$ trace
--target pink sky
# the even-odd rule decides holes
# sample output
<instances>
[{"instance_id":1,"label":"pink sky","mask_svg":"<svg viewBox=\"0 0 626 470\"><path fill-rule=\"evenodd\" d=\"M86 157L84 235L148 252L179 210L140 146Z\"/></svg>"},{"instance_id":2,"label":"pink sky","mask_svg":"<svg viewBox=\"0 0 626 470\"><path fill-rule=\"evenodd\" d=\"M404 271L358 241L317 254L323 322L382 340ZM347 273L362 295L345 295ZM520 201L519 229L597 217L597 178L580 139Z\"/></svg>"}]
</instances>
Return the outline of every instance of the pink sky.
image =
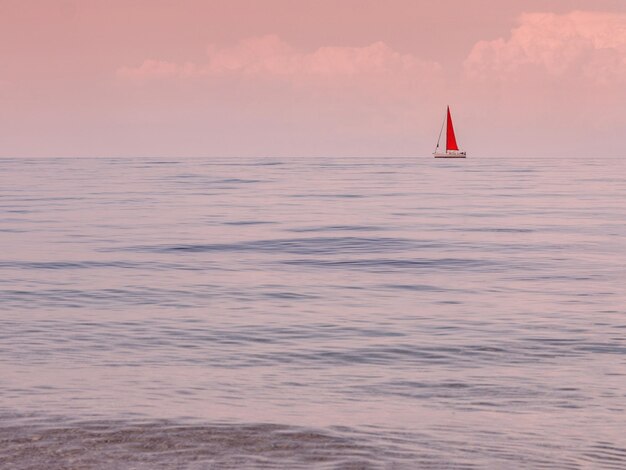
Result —
<instances>
[{"instance_id":1,"label":"pink sky","mask_svg":"<svg viewBox=\"0 0 626 470\"><path fill-rule=\"evenodd\" d=\"M432 152L446 105L451 104L460 145L473 156L625 155L626 147L626 0L527 0L523 1L463 0L203 0L0 0L0 156L306 156L310 155L425 156Z\"/></svg>"}]
</instances>

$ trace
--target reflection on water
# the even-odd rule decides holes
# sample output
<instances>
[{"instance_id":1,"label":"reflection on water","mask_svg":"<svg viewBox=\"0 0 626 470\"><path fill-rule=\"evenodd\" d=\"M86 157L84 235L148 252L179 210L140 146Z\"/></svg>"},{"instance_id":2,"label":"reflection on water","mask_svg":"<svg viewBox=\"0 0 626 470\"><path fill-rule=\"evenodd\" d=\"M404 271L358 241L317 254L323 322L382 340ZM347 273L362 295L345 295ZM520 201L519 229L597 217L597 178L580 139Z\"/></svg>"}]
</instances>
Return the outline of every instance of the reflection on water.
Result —
<instances>
[{"instance_id":1,"label":"reflection on water","mask_svg":"<svg viewBox=\"0 0 626 470\"><path fill-rule=\"evenodd\" d=\"M433 468L625 468L626 456L623 419L626 400L626 268L626 171L621 160L605 165L595 159L538 159L443 162L428 159L323 159L174 160L128 159L0 159L0 245L0 369L0 460L15 468L90 468L106 462L108 468L299 468Z\"/></svg>"}]
</instances>

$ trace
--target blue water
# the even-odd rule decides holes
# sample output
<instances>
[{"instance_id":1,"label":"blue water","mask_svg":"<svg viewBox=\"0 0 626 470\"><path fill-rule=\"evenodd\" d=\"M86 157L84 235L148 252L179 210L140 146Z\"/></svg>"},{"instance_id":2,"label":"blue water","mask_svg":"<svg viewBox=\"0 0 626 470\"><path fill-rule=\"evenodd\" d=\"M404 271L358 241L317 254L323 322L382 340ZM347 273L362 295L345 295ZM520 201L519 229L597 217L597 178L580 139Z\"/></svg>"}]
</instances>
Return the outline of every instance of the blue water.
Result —
<instances>
[{"instance_id":1,"label":"blue water","mask_svg":"<svg viewBox=\"0 0 626 470\"><path fill-rule=\"evenodd\" d=\"M14 468L626 468L626 165L622 159L547 158L440 160L429 158L265 158L248 159L104 158L0 159L0 461Z\"/></svg>"}]
</instances>

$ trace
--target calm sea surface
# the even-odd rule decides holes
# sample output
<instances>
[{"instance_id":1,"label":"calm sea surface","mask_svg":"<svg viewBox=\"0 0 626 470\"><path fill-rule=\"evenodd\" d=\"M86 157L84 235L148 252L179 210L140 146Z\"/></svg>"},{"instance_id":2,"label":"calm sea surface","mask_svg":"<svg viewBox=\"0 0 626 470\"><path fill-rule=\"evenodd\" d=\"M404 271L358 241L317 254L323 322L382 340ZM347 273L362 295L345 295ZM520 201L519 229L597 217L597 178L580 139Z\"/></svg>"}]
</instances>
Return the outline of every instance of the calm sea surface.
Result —
<instances>
[{"instance_id":1,"label":"calm sea surface","mask_svg":"<svg viewBox=\"0 0 626 470\"><path fill-rule=\"evenodd\" d=\"M0 461L9 468L364 468L503 468L626 468L626 165L623 160L549 158L440 160L429 158L267 158L247 159L0 159Z\"/></svg>"}]
</instances>

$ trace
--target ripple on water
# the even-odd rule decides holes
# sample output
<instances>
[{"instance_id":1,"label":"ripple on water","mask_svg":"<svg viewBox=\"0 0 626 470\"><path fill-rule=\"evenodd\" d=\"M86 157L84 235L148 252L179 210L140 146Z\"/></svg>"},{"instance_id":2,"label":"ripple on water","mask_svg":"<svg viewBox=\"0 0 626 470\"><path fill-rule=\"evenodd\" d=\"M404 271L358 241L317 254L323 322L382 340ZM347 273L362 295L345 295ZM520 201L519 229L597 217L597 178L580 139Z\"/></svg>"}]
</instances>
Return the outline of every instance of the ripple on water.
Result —
<instances>
[{"instance_id":1,"label":"ripple on water","mask_svg":"<svg viewBox=\"0 0 626 470\"><path fill-rule=\"evenodd\" d=\"M45 468L50 469L82 468L143 469L166 468L222 468L226 469L257 468L279 469L286 468L376 468L384 458L376 447L362 439L329 430L319 430L268 424L240 425L183 426L165 422L153 423L92 422L71 425L13 426L0 428L0 459L6 468L23 469Z\"/></svg>"},{"instance_id":2,"label":"ripple on water","mask_svg":"<svg viewBox=\"0 0 626 470\"><path fill-rule=\"evenodd\" d=\"M188 244L141 246L128 247L122 250L137 252L180 253L187 252L191 253L206 252L253 252L287 254L326 255L335 255L342 253L384 252L405 250L416 246L416 242L408 239L389 237L312 237L308 238L296 238L259 240L234 243ZM431 247L436 244L427 241L422 247Z\"/></svg>"},{"instance_id":3,"label":"ripple on water","mask_svg":"<svg viewBox=\"0 0 626 470\"><path fill-rule=\"evenodd\" d=\"M375 427L358 431L349 427L311 428L270 424L227 424L198 425L161 421L102 421L72 422L36 419L30 423L22 417L21 424L0 427L0 459L5 467L19 470L40 468L57 469L77 468L146 469L176 468L187 469L219 468L228 469L253 468L282 469L374 469L391 468L405 470L416 468L434 469L522 468L545 469L565 469L594 468L612 470L626 467L626 447L597 439L579 443L580 456L563 454L566 450L548 436L527 434L512 442L501 430L479 430L464 440L447 437L451 432L463 435L453 426L434 426L431 433L395 432ZM535 447L535 452L527 452L529 446Z\"/></svg>"}]
</instances>

